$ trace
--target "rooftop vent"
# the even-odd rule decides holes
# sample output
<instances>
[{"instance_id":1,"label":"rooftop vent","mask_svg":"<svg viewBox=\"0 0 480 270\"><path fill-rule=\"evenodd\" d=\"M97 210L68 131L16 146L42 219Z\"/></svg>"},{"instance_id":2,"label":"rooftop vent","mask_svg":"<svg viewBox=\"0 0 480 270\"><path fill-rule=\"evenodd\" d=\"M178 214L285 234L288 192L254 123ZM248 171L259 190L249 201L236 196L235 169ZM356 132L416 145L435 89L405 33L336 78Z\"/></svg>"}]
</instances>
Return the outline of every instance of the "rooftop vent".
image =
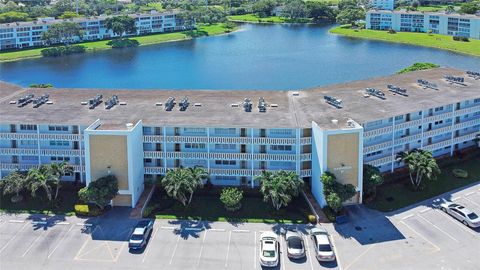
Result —
<instances>
[{"instance_id":1,"label":"rooftop vent","mask_svg":"<svg viewBox=\"0 0 480 270\"><path fill-rule=\"evenodd\" d=\"M267 105L264 98L262 97L260 97L259 100L258 106L259 112L266 112L267 108Z\"/></svg>"},{"instance_id":2,"label":"rooftop vent","mask_svg":"<svg viewBox=\"0 0 480 270\"><path fill-rule=\"evenodd\" d=\"M180 108L180 111L185 111L188 107L190 103L189 104L188 97L184 97L184 99L183 97L179 104Z\"/></svg>"},{"instance_id":3,"label":"rooftop vent","mask_svg":"<svg viewBox=\"0 0 480 270\"><path fill-rule=\"evenodd\" d=\"M350 128L355 128L356 127L355 123L356 122L351 119L348 119L347 122L347 126Z\"/></svg>"},{"instance_id":4,"label":"rooftop vent","mask_svg":"<svg viewBox=\"0 0 480 270\"><path fill-rule=\"evenodd\" d=\"M332 124L337 125L338 125L338 120L337 119L333 119L331 120Z\"/></svg>"},{"instance_id":5,"label":"rooftop vent","mask_svg":"<svg viewBox=\"0 0 480 270\"><path fill-rule=\"evenodd\" d=\"M396 94L398 94L404 96L408 96L407 91L407 89L403 88L390 84L387 85L388 90Z\"/></svg>"},{"instance_id":6,"label":"rooftop vent","mask_svg":"<svg viewBox=\"0 0 480 270\"><path fill-rule=\"evenodd\" d=\"M105 102L105 108L109 110L110 109L114 107L114 106L118 104L118 97L115 95L114 94L111 98L106 101Z\"/></svg>"},{"instance_id":7,"label":"rooftop vent","mask_svg":"<svg viewBox=\"0 0 480 270\"><path fill-rule=\"evenodd\" d=\"M164 104L160 102L158 102L154 104L156 105L154 106L161 106Z\"/></svg>"},{"instance_id":8,"label":"rooftop vent","mask_svg":"<svg viewBox=\"0 0 480 270\"><path fill-rule=\"evenodd\" d=\"M480 72L470 71L466 71L467 76L474 78L476 80L480 79Z\"/></svg>"},{"instance_id":9,"label":"rooftop vent","mask_svg":"<svg viewBox=\"0 0 480 270\"><path fill-rule=\"evenodd\" d=\"M40 107L42 104L46 103L49 99L49 94L45 94L33 100L33 107L36 108Z\"/></svg>"},{"instance_id":10,"label":"rooftop vent","mask_svg":"<svg viewBox=\"0 0 480 270\"><path fill-rule=\"evenodd\" d=\"M34 96L33 94L29 94L25 96L19 99L18 99L17 103L18 105L16 106L21 107L22 107L33 101Z\"/></svg>"},{"instance_id":11,"label":"rooftop vent","mask_svg":"<svg viewBox=\"0 0 480 270\"><path fill-rule=\"evenodd\" d=\"M299 96L299 93L300 92L296 91L291 94L294 96Z\"/></svg>"},{"instance_id":12,"label":"rooftop vent","mask_svg":"<svg viewBox=\"0 0 480 270\"><path fill-rule=\"evenodd\" d=\"M272 104L274 103L270 104L270 107L275 108L279 107L278 106L278 104Z\"/></svg>"},{"instance_id":13,"label":"rooftop vent","mask_svg":"<svg viewBox=\"0 0 480 270\"><path fill-rule=\"evenodd\" d=\"M386 100L385 93L383 91L373 88L366 88L366 90L365 90L368 95L377 97L384 100L385 98Z\"/></svg>"},{"instance_id":14,"label":"rooftop vent","mask_svg":"<svg viewBox=\"0 0 480 270\"><path fill-rule=\"evenodd\" d=\"M243 103L243 107L246 112L251 112L252 108L252 103L250 98L245 98Z\"/></svg>"},{"instance_id":15,"label":"rooftop vent","mask_svg":"<svg viewBox=\"0 0 480 270\"><path fill-rule=\"evenodd\" d=\"M239 104L237 103L233 103L229 105L232 107L236 107L234 108L239 107Z\"/></svg>"},{"instance_id":16,"label":"rooftop vent","mask_svg":"<svg viewBox=\"0 0 480 270\"><path fill-rule=\"evenodd\" d=\"M342 108L343 108L343 101L334 97L330 96L324 96L325 102L339 109Z\"/></svg>"},{"instance_id":17,"label":"rooftop vent","mask_svg":"<svg viewBox=\"0 0 480 270\"><path fill-rule=\"evenodd\" d=\"M194 103L194 107L201 107L202 105L202 103Z\"/></svg>"},{"instance_id":18,"label":"rooftop vent","mask_svg":"<svg viewBox=\"0 0 480 270\"><path fill-rule=\"evenodd\" d=\"M438 90L438 86L434 83L429 82L429 81L422 79L418 79L417 82L419 85L420 86L425 89L425 88L429 88L434 90Z\"/></svg>"},{"instance_id":19,"label":"rooftop vent","mask_svg":"<svg viewBox=\"0 0 480 270\"><path fill-rule=\"evenodd\" d=\"M89 109L93 109L97 106L102 103L102 101L103 95L97 95L92 99L91 99L88 101Z\"/></svg>"},{"instance_id":20,"label":"rooftop vent","mask_svg":"<svg viewBox=\"0 0 480 270\"><path fill-rule=\"evenodd\" d=\"M171 111L175 105L175 98L173 97L169 97L165 103L165 110L167 111Z\"/></svg>"},{"instance_id":21,"label":"rooftop vent","mask_svg":"<svg viewBox=\"0 0 480 270\"><path fill-rule=\"evenodd\" d=\"M453 83L459 84L461 85L465 85L464 82L464 77L449 75L445 75L444 77L448 82Z\"/></svg>"},{"instance_id":22,"label":"rooftop vent","mask_svg":"<svg viewBox=\"0 0 480 270\"><path fill-rule=\"evenodd\" d=\"M126 127L129 129L133 128L134 124L133 126L133 123L128 123L127 122Z\"/></svg>"}]
</instances>

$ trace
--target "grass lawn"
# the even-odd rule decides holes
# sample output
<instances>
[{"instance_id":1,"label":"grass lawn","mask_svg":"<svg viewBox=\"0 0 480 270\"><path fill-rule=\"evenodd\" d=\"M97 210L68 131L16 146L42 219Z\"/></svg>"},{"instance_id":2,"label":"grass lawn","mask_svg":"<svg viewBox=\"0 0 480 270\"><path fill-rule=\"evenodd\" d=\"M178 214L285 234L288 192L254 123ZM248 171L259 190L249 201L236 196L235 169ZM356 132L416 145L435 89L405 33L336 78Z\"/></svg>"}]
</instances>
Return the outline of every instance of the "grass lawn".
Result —
<instances>
[{"instance_id":1,"label":"grass lawn","mask_svg":"<svg viewBox=\"0 0 480 270\"><path fill-rule=\"evenodd\" d=\"M405 207L414 203L431 198L444 193L467 185L475 182L480 181L480 157L474 158L456 165L448 166L441 168L442 173L435 182L429 182L426 188L421 191L413 191L411 188L411 183L409 182L390 184L380 187L378 190L376 199L372 202L366 205L370 207L382 211L390 211ZM455 168L466 170L469 174L469 177L464 179L456 178L451 171Z\"/></svg>"},{"instance_id":2,"label":"grass lawn","mask_svg":"<svg viewBox=\"0 0 480 270\"><path fill-rule=\"evenodd\" d=\"M480 40L470 39L470 42L453 41L452 36L422 33L398 32L395 34L390 34L386 31L370 30L366 29L356 30L339 26L334 28L330 29L330 33L342 35L350 37L370 39L385 41L390 42L401 43L435 48L457 52L476 56L480 56Z\"/></svg>"},{"instance_id":3,"label":"grass lawn","mask_svg":"<svg viewBox=\"0 0 480 270\"><path fill-rule=\"evenodd\" d=\"M233 212L228 212L224 207L220 200L218 195L194 195L191 205L184 207L178 202L157 192L148 205L158 207L152 212L151 216L160 219L200 220L218 221L241 222L270 223L307 223L310 210L303 197L299 196L292 201L289 206L278 211L268 204L264 202L261 197L244 197L242 201L242 207L239 211Z\"/></svg>"},{"instance_id":4,"label":"grass lawn","mask_svg":"<svg viewBox=\"0 0 480 270\"><path fill-rule=\"evenodd\" d=\"M70 186L60 189L59 194L57 206L52 211L52 209L50 204L40 191L38 196L34 198L30 196L29 192L23 192L24 199L20 202L16 203L12 203L10 199L13 195L3 195L3 193L0 193L0 212L15 213L41 213L45 214L50 213L69 215L75 215L74 206L78 199L78 189Z\"/></svg>"},{"instance_id":5,"label":"grass lawn","mask_svg":"<svg viewBox=\"0 0 480 270\"><path fill-rule=\"evenodd\" d=\"M179 32L148 35L144 36L133 37L129 38L139 41L140 46L149 45L182 40L188 40L196 37L217 35L222 34L227 32L225 24L221 23L220 24L204 25L198 25L197 29L195 30ZM17 60L42 57L41 52L42 48L35 49L31 49L14 51L0 53L0 62L16 61ZM111 46L107 45L108 40L100 40L102 41L85 42L80 44L86 47L87 52L111 49Z\"/></svg>"},{"instance_id":6,"label":"grass lawn","mask_svg":"<svg viewBox=\"0 0 480 270\"><path fill-rule=\"evenodd\" d=\"M244 15L238 15L228 16L228 20L238 22L262 23L306 23L311 22L311 19L290 20L290 19L283 17L278 16L262 17L258 17L257 15L251 14L246 14Z\"/></svg>"}]
</instances>

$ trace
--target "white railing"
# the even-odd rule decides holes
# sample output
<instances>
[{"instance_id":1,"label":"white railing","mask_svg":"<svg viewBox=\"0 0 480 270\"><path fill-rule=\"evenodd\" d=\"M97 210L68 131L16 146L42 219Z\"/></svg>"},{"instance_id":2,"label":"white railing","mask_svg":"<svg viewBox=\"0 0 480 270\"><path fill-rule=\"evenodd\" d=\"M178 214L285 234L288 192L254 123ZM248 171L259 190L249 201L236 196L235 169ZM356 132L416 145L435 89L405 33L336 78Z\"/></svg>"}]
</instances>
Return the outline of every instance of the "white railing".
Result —
<instances>
[{"instance_id":1,"label":"white railing","mask_svg":"<svg viewBox=\"0 0 480 270\"><path fill-rule=\"evenodd\" d=\"M425 146L421 149L425 150L430 151L435 151L435 150L444 148L448 146L451 146L451 139L447 139L447 140L442 141L428 145Z\"/></svg>"},{"instance_id":2,"label":"white railing","mask_svg":"<svg viewBox=\"0 0 480 270\"><path fill-rule=\"evenodd\" d=\"M209 170L209 175L220 176L248 176L248 177L261 175L264 170L239 169L218 169L214 168ZM145 174L165 174L167 170L175 168L169 168L165 169L164 167L145 167L144 170ZM311 169L300 170L300 177L307 177L311 176ZM265 171L274 172L279 170L267 170ZM296 172L293 170L285 170L287 171Z\"/></svg>"},{"instance_id":3,"label":"white railing","mask_svg":"<svg viewBox=\"0 0 480 270\"><path fill-rule=\"evenodd\" d=\"M394 161L394 158L391 156L388 156L378 159L366 162L366 164L368 164L374 166L380 166L386 164L388 164Z\"/></svg>"},{"instance_id":4,"label":"white railing","mask_svg":"<svg viewBox=\"0 0 480 270\"><path fill-rule=\"evenodd\" d=\"M475 106L458 110L454 112L454 116L459 116L476 112L480 111L480 105L476 105L478 106Z\"/></svg>"},{"instance_id":5,"label":"white railing","mask_svg":"<svg viewBox=\"0 0 480 270\"><path fill-rule=\"evenodd\" d=\"M205 152L173 152L151 151L144 151L144 158L156 158L179 159L200 159L223 160L247 160L270 161L296 161L297 155L295 154L273 154L253 153L255 154L247 153L219 153L213 152L209 153ZM300 154L300 160L304 161L311 160L311 154Z\"/></svg>"},{"instance_id":6,"label":"white railing","mask_svg":"<svg viewBox=\"0 0 480 270\"><path fill-rule=\"evenodd\" d=\"M478 132L479 131L475 132L461 136L454 138L453 141L454 144L466 142L464 141L472 141L477 136Z\"/></svg>"},{"instance_id":7,"label":"white railing","mask_svg":"<svg viewBox=\"0 0 480 270\"><path fill-rule=\"evenodd\" d=\"M38 155L38 150L36 149L32 149L14 148L0 148L0 154L3 155Z\"/></svg>"},{"instance_id":8,"label":"white railing","mask_svg":"<svg viewBox=\"0 0 480 270\"><path fill-rule=\"evenodd\" d=\"M4 163L0 164L0 169L3 170L10 171L15 170L19 170L23 171L24 170L28 170L32 168L37 168L40 166L37 164L19 164L7 163ZM85 166L75 165L71 165L73 169L74 172L84 172L85 170Z\"/></svg>"},{"instance_id":9,"label":"white railing","mask_svg":"<svg viewBox=\"0 0 480 270\"><path fill-rule=\"evenodd\" d=\"M45 140L55 140L72 141L76 141L83 140L82 136L78 134L48 134L42 133L44 134L30 133L0 133L0 139L11 140L38 140L36 139Z\"/></svg>"},{"instance_id":10,"label":"white railing","mask_svg":"<svg viewBox=\"0 0 480 270\"><path fill-rule=\"evenodd\" d=\"M372 152L378 151L387 148L391 148L392 144L392 141L386 141L388 142L384 142L377 144L373 145L364 147L363 152L365 154Z\"/></svg>"},{"instance_id":11,"label":"white railing","mask_svg":"<svg viewBox=\"0 0 480 270\"><path fill-rule=\"evenodd\" d=\"M233 144L256 144L279 145L296 145L296 138L283 138L249 137L218 137L196 136L165 136L165 143L210 143ZM155 143L159 143L164 141L164 137L161 135L144 135L143 138L144 142ZM303 143L307 145L310 140L303 140L307 142ZM305 139L311 139L309 138L302 138Z\"/></svg>"},{"instance_id":12,"label":"white railing","mask_svg":"<svg viewBox=\"0 0 480 270\"><path fill-rule=\"evenodd\" d=\"M393 127L391 126L386 126L388 127L383 127L381 128L368 131L364 132L364 137L366 138L373 137L385 134L390 133L393 131Z\"/></svg>"},{"instance_id":13,"label":"white railing","mask_svg":"<svg viewBox=\"0 0 480 270\"><path fill-rule=\"evenodd\" d=\"M311 143L311 137L303 137L305 138L300 138L300 144L303 145L310 145Z\"/></svg>"}]
</instances>

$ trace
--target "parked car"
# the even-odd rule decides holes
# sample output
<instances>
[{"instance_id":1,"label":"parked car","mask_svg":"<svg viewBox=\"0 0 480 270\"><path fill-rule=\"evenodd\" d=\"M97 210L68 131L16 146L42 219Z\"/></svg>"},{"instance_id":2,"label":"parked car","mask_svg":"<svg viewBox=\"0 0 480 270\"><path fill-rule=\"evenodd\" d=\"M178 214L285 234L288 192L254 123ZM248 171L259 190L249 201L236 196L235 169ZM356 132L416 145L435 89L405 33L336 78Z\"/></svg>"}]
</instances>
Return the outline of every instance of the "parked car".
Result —
<instances>
[{"instance_id":1,"label":"parked car","mask_svg":"<svg viewBox=\"0 0 480 270\"><path fill-rule=\"evenodd\" d=\"M334 261L336 258L333 248L332 244L331 244L328 232L323 228L313 228L310 232L312 240L314 245L315 255L318 261Z\"/></svg>"},{"instance_id":2,"label":"parked car","mask_svg":"<svg viewBox=\"0 0 480 270\"><path fill-rule=\"evenodd\" d=\"M144 248L147 243L148 238L151 234L153 230L153 221L151 220L142 220L137 223L130 237L129 242L129 248L132 249L140 249Z\"/></svg>"},{"instance_id":3,"label":"parked car","mask_svg":"<svg viewBox=\"0 0 480 270\"><path fill-rule=\"evenodd\" d=\"M304 242L302 237L300 233L295 231L289 230L287 230L285 234L285 240L287 244L287 255L289 258L296 259L304 258L306 256L305 251Z\"/></svg>"},{"instance_id":4,"label":"parked car","mask_svg":"<svg viewBox=\"0 0 480 270\"><path fill-rule=\"evenodd\" d=\"M263 232L260 237L260 255L259 257L261 265L267 267L276 267L279 262L279 250L278 237L276 233L270 232Z\"/></svg>"},{"instance_id":5,"label":"parked car","mask_svg":"<svg viewBox=\"0 0 480 270\"><path fill-rule=\"evenodd\" d=\"M459 204L448 201L444 201L444 202L440 204L440 209L446 213L452 216L460 221L465 225L474 228L480 227L480 217L475 213L464 206L463 206Z\"/></svg>"}]
</instances>

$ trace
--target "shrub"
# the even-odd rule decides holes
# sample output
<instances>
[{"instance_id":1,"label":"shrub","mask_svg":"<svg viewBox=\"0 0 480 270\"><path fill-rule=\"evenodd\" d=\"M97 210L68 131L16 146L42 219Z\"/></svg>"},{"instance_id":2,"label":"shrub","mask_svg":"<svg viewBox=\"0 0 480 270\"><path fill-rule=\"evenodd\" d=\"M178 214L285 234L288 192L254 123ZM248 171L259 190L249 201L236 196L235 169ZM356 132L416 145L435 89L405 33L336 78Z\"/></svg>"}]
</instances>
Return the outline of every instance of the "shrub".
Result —
<instances>
[{"instance_id":1,"label":"shrub","mask_svg":"<svg viewBox=\"0 0 480 270\"><path fill-rule=\"evenodd\" d=\"M241 201L243 197L243 191L237 188L225 188L221 190L220 199L223 204L228 211L236 211L240 209L241 207Z\"/></svg>"},{"instance_id":2,"label":"shrub","mask_svg":"<svg viewBox=\"0 0 480 270\"><path fill-rule=\"evenodd\" d=\"M116 39L108 42L107 41L107 45L111 46L113 48L123 48L136 47L140 45L140 44L137 40L127 39Z\"/></svg>"},{"instance_id":3,"label":"shrub","mask_svg":"<svg viewBox=\"0 0 480 270\"><path fill-rule=\"evenodd\" d=\"M464 170L460 169L453 169L452 172L455 176L455 177L460 178L468 178L468 172Z\"/></svg>"},{"instance_id":4,"label":"shrub","mask_svg":"<svg viewBox=\"0 0 480 270\"><path fill-rule=\"evenodd\" d=\"M308 215L308 218L309 222L313 224L317 222L316 216L312 214Z\"/></svg>"},{"instance_id":5,"label":"shrub","mask_svg":"<svg viewBox=\"0 0 480 270\"><path fill-rule=\"evenodd\" d=\"M416 63L415 63L411 66L403 69L398 72L398 74L406 73L414 71L425 70L429 69L438 68L439 66L439 65L431 63L425 62L418 62Z\"/></svg>"},{"instance_id":6,"label":"shrub","mask_svg":"<svg viewBox=\"0 0 480 270\"><path fill-rule=\"evenodd\" d=\"M468 37L460 36L453 36L453 40L456 41L469 42L469 38Z\"/></svg>"},{"instance_id":7,"label":"shrub","mask_svg":"<svg viewBox=\"0 0 480 270\"><path fill-rule=\"evenodd\" d=\"M388 32L390 34L396 34L397 32L393 29L389 29Z\"/></svg>"},{"instance_id":8,"label":"shrub","mask_svg":"<svg viewBox=\"0 0 480 270\"><path fill-rule=\"evenodd\" d=\"M29 87L32 88L51 88L54 86L51 84L45 84L41 83L43 84L30 84Z\"/></svg>"},{"instance_id":9,"label":"shrub","mask_svg":"<svg viewBox=\"0 0 480 270\"><path fill-rule=\"evenodd\" d=\"M86 47L82 45L75 45L71 46L63 46L48 48L41 50L41 53L43 57L57 57L59 56L72 54L79 53L83 53L86 51Z\"/></svg>"},{"instance_id":10,"label":"shrub","mask_svg":"<svg viewBox=\"0 0 480 270\"><path fill-rule=\"evenodd\" d=\"M152 213L157 207L157 205L155 204L153 205L149 205L146 207L145 208L142 214L143 217L149 217Z\"/></svg>"},{"instance_id":11,"label":"shrub","mask_svg":"<svg viewBox=\"0 0 480 270\"><path fill-rule=\"evenodd\" d=\"M74 208L76 213L76 214L81 215L88 215L89 213L89 206L86 204L75 204Z\"/></svg>"}]
</instances>

